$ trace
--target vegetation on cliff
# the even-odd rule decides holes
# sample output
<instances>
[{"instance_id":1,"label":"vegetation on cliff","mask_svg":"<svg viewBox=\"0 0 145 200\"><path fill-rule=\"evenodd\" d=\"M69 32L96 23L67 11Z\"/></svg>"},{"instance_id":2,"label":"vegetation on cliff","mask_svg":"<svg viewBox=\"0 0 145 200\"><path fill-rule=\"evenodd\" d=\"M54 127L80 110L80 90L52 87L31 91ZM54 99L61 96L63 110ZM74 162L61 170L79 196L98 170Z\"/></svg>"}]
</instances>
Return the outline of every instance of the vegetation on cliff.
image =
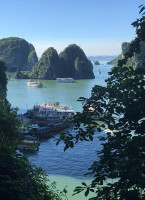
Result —
<instances>
[{"instance_id":1,"label":"vegetation on cliff","mask_svg":"<svg viewBox=\"0 0 145 200\"><path fill-rule=\"evenodd\" d=\"M22 134L19 130L21 126L21 122L17 116L17 109L11 108L10 104L5 101L5 97L0 92L0 199L21 200L29 200L27 199L36 200L61 200L63 196L66 200L66 190L60 192L55 188L55 183L51 183L47 176L41 168L38 168L30 163L27 157L22 154L17 152L15 148L19 143L22 139ZM7 83L5 71L5 63L0 61L0 86L6 90L6 83Z\"/></svg>"},{"instance_id":2,"label":"vegetation on cliff","mask_svg":"<svg viewBox=\"0 0 145 200\"><path fill-rule=\"evenodd\" d=\"M145 80L144 78L145 70L143 66L134 70L132 66L128 67L124 67L130 58L135 54L140 54L142 47L141 43L145 40L145 6L141 5L140 13L142 14L141 18L136 20L132 25L136 28L136 37L130 45L129 50L125 52L123 59L118 61L118 66L113 68L109 74L110 75L106 82L106 87L96 85L92 90L91 97L88 99L82 97L79 99L83 104L83 112L76 115L74 120L75 126L73 134L67 133L60 136L60 140L64 140L65 146L65 151L68 147L73 148L76 143L84 140L89 141L93 140L94 135L98 134L99 139L102 144L102 149L97 151L98 156L90 168L88 174L93 176L93 180L89 186L83 182L82 185L74 189L76 194L85 190L85 197L91 192L94 192L94 196L89 200L141 200L145 199L145 131ZM86 127L82 129L82 123Z\"/></svg>"},{"instance_id":3,"label":"vegetation on cliff","mask_svg":"<svg viewBox=\"0 0 145 200\"><path fill-rule=\"evenodd\" d=\"M4 61L6 63L7 71L12 72L16 72L17 70L26 71L31 71L32 67L38 60L35 50L32 44L30 44L25 40L20 38L14 37L8 37L10 38L5 38L0 40L0 59Z\"/></svg>"},{"instance_id":4,"label":"vegetation on cliff","mask_svg":"<svg viewBox=\"0 0 145 200\"><path fill-rule=\"evenodd\" d=\"M30 164L30 163L26 157L19 154L10 146L0 141L0 156L1 160L0 165L0 199L19 200L29 200L27 199L36 200L61 200L62 195L63 194L56 190L55 183L51 183L50 181L42 169L38 168L35 166Z\"/></svg>"},{"instance_id":5,"label":"vegetation on cliff","mask_svg":"<svg viewBox=\"0 0 145 200\"><path fill-rule=\"evenodd\" d=\"M142 41L140 45L141 49L140 52L136 52L131 56L133 57L129 57L125 65L123 66L126 67L132 66L134 70L135 69L139 68L143 66L143 63L145 63L145 41ZM106 64L108 64L117 65L118 61L124 59L126 53L129 52L130 48L130 47L134 41L130 42L132 43L127 42L123 42L121 46L122 50L122 53L117 57L111 61Z\"/></svg>"},{"instance_id":6,"label":"vegetation on cliff","mask_svg":"<svg viewBox=\"0 0 145 200\"><path fill-rule=\"evenodd\" d=\"M11 108L10 105L5 105L2 98L0 98L0 155L0 199L23 200L29 199L36 200L61 200L61 196L64 194L56 190L55 184L50 182L48 178L42 169L38 168L30 163L26 156L16 152L15 147L21 140L22 136L19 132L20 124L21 124L17 117L16 113L16 109Z\"/></svg>"},{"instance_id":7,"label":"vegetation on cliff","mask_svg":"<svg viewBox=\"0 0 145 200\"><path fill-rule=\"evenodd\" d=\"M116 65L117 65L118 61L118 60L122 59L122 55L121 54L119 55L115 58L112 60L108 62L107 63L107 64Z\"/></svg>"},{"instance_id":8,"label":"vegetation on cliff","mask_svg":"<svg viewBox=\"0 0 145 200\"><path fill-rule=\"evenodd\" d=\"M52 80L57 78L58 76L59 78L59 74L61 71L61 67L59 57L57 51L52 47L51 47L47 49L43 54L40 60L40 62L39 60L33 68L32 71L29 75L30 78L41 79L47 79L51 80L52 78Z\"/></svg>"},{"instance_id":9,"label":"vegetation on cliff","mask_svg":"<svg viewBox=\"0 0 145 200\"><path fill-rule=\"evenodd\" d=\"M5 70L6 72L6 67L4 62L0 60L0 92L3 92L1 91L6 92L6 88L7 82L6 75Z\"/></svg>"},{"instance_id":10,"label":"vegetation on cliff","mask_svg":"<svg viewBox=\"0 0 145 200\"><path fill-rule=\"evenodd\" d=\"M133 53L132 57L129 58L124 66L128 67L131 66L135 69L137 69L143 66L144 63L145 65L145 41L141 41L140 46L140 52L134 52L134 55ZM133 40L131 43L123 43L122 46L122 57L125 58L126 53L128 53L131 47L134 42Z\"/></svg>"},{"instance_id":11,"label":"vegetation on cliff","mask_svg":"<svg viewBox=\"0 0 145 200\"><path fill-rule=\"evenodd\" d=\"M64 51L60 53L59 58L60 56L61 64L63 69L64 77L71 77L75 79L91 79L95 78L95 77L93 73L93 66L90 60L88 60L85 54L81 48L75 44L71 44L73 45L69 45Z\"/></svg>"},{"instance_id":12,"label":"vegetation on cliff","mask_svg":"<svg viewBox=\"0 0 145 200\"><path fill-rule=\"evenodd\" d=\"M70 77L76 79L90 79L94 78L93 69L93 65L92 67L91 61L88 60L83 51L81 48L74 44L73 45L69 45L63 52L62 51L58 57L58 55L56 50L52 47L48 48L43 54L39 62L33 67L32 71L28 76L29 78L40 79L47 79L49 80L59 78L66 78Z\"/></svg>"}]
</instances>

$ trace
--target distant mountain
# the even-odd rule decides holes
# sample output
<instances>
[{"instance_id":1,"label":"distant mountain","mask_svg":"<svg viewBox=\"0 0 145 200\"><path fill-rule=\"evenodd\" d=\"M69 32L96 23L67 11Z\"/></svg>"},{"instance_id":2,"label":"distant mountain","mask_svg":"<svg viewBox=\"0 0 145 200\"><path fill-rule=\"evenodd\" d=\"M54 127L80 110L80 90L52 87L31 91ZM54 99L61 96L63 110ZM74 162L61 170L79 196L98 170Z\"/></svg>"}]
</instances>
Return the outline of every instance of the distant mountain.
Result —
<instances>
[{"instance_id":1,"label":"distant mountain","mask_svg":"<svg viewBox=\"0 0 145 200\"><path fill-rule=\"evenodd\" d=\"M116 56L89 56L88 59L92 61L97 61L95 60L100 61L109 61L113 60Z\"/></svg>"},{"instance_id":2,"label":"distant mountain","mask_svg":"<svg viewBox=\"0 0 145 200\"><path fill-rule=\"evenodd\" d=\"M25 40L21 38L15 37L8 37L10 38L5 38L0 40L0 59L4 61L6 63L7 71L14 72L18 71L16 70L27 71L31 71L32 67L38 60L35 50L32 44L29 43Z\"/></svg>"}]
</instances>

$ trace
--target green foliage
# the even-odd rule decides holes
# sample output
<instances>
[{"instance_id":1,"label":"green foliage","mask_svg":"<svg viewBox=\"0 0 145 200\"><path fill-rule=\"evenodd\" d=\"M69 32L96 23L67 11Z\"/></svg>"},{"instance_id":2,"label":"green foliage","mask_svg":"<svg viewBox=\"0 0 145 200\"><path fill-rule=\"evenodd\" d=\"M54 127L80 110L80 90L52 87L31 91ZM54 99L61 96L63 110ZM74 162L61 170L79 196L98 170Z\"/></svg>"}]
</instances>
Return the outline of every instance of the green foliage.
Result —
<instances>
[{"instance_id":1,"label":"green foliage","mask_svg":"<svg viewBox=\"0 0 145 200\"><path fill-rule=\"evenodd\" d=\"M124 66L126 67L130 67L131 65L134 69L134 70L138 68L142 67L143 63L145 63L145 41L141 42L140 43L140 51L139 53L135 52L137 53L133 53L133 55L127 59L126 65L125 63ZM122 46L122 55L124 59L126 53L129 51L130 47L130 43L123 43ZM131 44L133 42L132 40Z\"/></svg>"},{"instance_id":2,"label":"green foliage","mask_svg":"<svg viewBox=\"0 0 145 200\"><path fill-rule=\"evenodd\" d=\"M32 44L30 44L25 40L20 38L14 37L8 37L10 38L5 38L0 40L0 59L1 59L5 62L7 67L7 71L12 72L16 72L19 68L19 70L26 71L31 70L32 67L38 60L35 50Z\"/></svg>"},{"instance_id":3,"label":"green foliage","mask_svg":"<svg viewBox=\"0 0 145 200\"><path fill-rule=\"evenodd\" d=\"M73 45L69 45L63 52L61 52L59 56L54 48L48 48L43 54L39 62L33 67L32 71L28 76L29 78L40 79L54 79L62 77L71 77L77 79L79 79L94 78L93 69L93 67L90 61L89 61L81 48L74 44Z\"/></svg>"},{"instance_id":4,"label":"green foliage","mask_svg":"<svg viewBox=\"0 0 145 200\"><path fill-rule=\"evenodd\" d=\"M7 102L6 97L6 89L7 81L5 71L6 70L5 63L1 61L0 62L0 86L2 91L5 91L0 93L0 140L5 142L5 141L12 144L14 140L16 142L18 142L20 135L18 132L18 128L19 128L21 124L19 120L17 118L17 109L11 108L10 104Z\"/></svg>"},{"instance_id":5,"label":"green foliage","mask_svg":"<svg viewBox=\"0 0 145 200\"><path fill-rule=\"evenodd\" d=\"M0 167L0 199L24 200L28 199L35 200L61 200L61 196L63 195L63 191L62 193L56 190L55 183L51 183L47 176L46 175L41 168L36 168L36 166L30 164L27 158L26 157L19 154L11 147L7 145L0 142L0 160L1 158Z\"/></svg>"},{"instance_id":6,"label":"green foliage","mask_svg":"<svg viewBox=\"0 0 145 200\"><path fill-rule=\"evenodd\" d=\"M6 91L7 80L6 77L5 70L6 72L6 67L4 62L0 60L0 90L2 90Z\"/></svg>"},{"instance_id":7,"label":"green foliage","mask_svg":"<svg viewBox=\"0 0 145 200\"><path fill-rule=\"evenodd\" d=\"M117 65L118 61L118 60L122 59L122 55L121 54L116 57L116 58L109 62L107 62L107 64L116 65Z\"/></svg>"},{"instance_id":8,"label":"green foliage","mask_svg":"<svg viewBox=\"0 0 145 200\"><path fill-rule=\"evenodd\" d=\"M142 67L142 66L145 62L145 38L144 33L145 35L144 26L144 14L142 13L143 14L141 18L136 20L136 21L132 23L133 26L137 28L136 31L137 37L130 43L126 42L122 43L122 54L120 55L115 59L107 63L109 64L113 64L117 65L118 62L119 66L121 62L122 64L120 65L124 65L126 67L130 67L130 66L134 68L135 69ZM144 8L143 6L141 11L145 9Z\"/></svg>"},{"instance_id":9,"label":"green foliage","mask_svg":"<svg viewBox=\"0 0 145 200\"><path fill-rule=\"evenodd\" d=\"M32 59L34 54L35 54L35 50L33 50L29 53L28 58L29 61Z\"/></svg>"},{"instance_id":10,"label":"green foliage","mask_svg":"<svg viewBox=\"0 0 145 200\"><path fill-rule=\"evenodd\" d=\"M16 145L21 141L22 137L18 130L19 130L21 124L19 120L17 119L16 110L11 108L10 105L5 105L4 99L0 98L0 199L24 200L28 199L35 200L61 200L63 196L66 197L66 192L60 192L56 190L55 183L51 183L46 175L43 170L33 165L32 166L26 157L17 153L15 149Z\"/></svg>"},{"instance_id":11,"label":"green foliage","mask_svg":"<svg viewBox=\"0 0 145 200\"><path fill-rule=\"evenodd\" d=\"M55 183L51 183L46 175L43 170L33 165L31 165L26 157L20 154L18 154L14 148L18 143L21 139L21 135L19 134L18 129L20 127L20 123L16 118L16 111L5 105L2 99L0 101L0 199L24 200L28 199L35 200L61 200L63 196L66 197L66 192L60 192L56 190Z\"/></svg>"},{"instance_id":12,"label":"green foliage","mask_svg":"<svg viewBox=\"0 0 145 200\"><path fill-rule=\"evenodd\" d=\"M131 57L136 53L140 53L140 43L145 40L145 12L143 16L134 23L133 23L136 28L137 37L130 45L129 51L125 53L125 58L119 61L118 62L118 67L113 68L110 73L110 77L106 80L107 86L105 87L95 85L92 91L90 99L82 98L78 99L83 102L83 112L76 115L74 119L74 134L63 134L58 142L63 139L65 146L65 150L70 147L72 148L77 142L85 140L88 141L93 141L93 136L99 132L99 138L102 144L102 149L97 152L98 154L99 160L95 161L89 169L89 174L93 176L93 180L91 184L87 186L84 182L81 186L76 187L75 192L76 194L84 190L86 197L90 192L94 192L94 197L89 200L114 200L118 199L123 200L138 200L145 199L145 132L144 134L145 126L145 81L144 76L145 72L144 67L135 70L131 67L124 67L130 57ZM141 13L145 10L145 6L141 6ZM103 133L106 129L110 129L107 133ZM81 124L86 128L82 129ZM101 137L100 132L102 132Z\"/></svg>"},{"instance_id":13,"label":"green foliage","mask_svg":"<svg viewBox=\"0 0 145 200\"><path fill-rule=\"evenodd\" d=\"M124 67L128 67L132 66L134 70L135 70L138 64L139 60L137 58L137 54L134 54L130 59L129 57L125 65L124 66Z\"/></svg>"},{"instance_id":14,"label":"green foliage","mask_svg":"<svg viewBox=\"0 0 145 200\"><path fill-rule=\"evenodd\" d=\"M84 79L84 77L86 78L90 76L91 78L92 71L92 67L89 68L88 66L88 62L90 66L92 65L88 59L87 64L84 59L77 57L75 60L74 64L75 70L74 75L75 79Z\"/></svg>"},{"instance_id":15,"label":"green foliage","mask_svg":"<svg viewBox=\"0 0 145 200\"><path fill-rule=\"evenodd\" d=\"M136 28L136 35L137 35L135 39L130 43L130 47L128 52L126 52L124 56L125 56L125 58L121 60L118 61L118 65L121 66L122 66L127 63L128 58L130 58L135 54L133 53L138 53L136 54L140 53L141 43L142 42L144 42L145 40L145 27L144 29L145 23L145 12L143 12L142 11L142 16L141 18L136 20L136 21L132 23L132 26ZM143 6L140 8L144 11L145 9L145 7Z\"/></svg>"},{"instance_id":16,"label":"green foliage","mask_svg":"<svg viewBox=\"0 0 145 200\"><path fill-rule=\"evenodd\" d=\"M27 68L26 67L24 70L25 72L26 70L27 69L27 71L31 71L33 66L38 62L38 58L34 48L32 44L29 44L29 48L28 61Z\"/></svg>"},{"instance_id":17,"label":"green foliage","mask_svg":"<svg viewBox=\"0 0 145 200\"><path fill-rule=\"evenodd\" d=\"M43 170L31 164L27 158L21 154L17 153L15 149L17 145L18 145L22 138L22 134L18 132L21 127L21 122L17 118L17 109L11 108L10 104L6 100L4 95L0 93L0 199L5 200L9 199L14 200L58 200L67 199L66 195L67 191L65 190L61 192L57 191L55 184L50 182L47 176L43 171ZM2 85L6 88L6 83L5 66L3 62L0 62L1 66L0 70L0 74L3 79L0 79Z\"/></svg>"},{"instance_id":18,"label":"green foliage","mask_svg":"<svg viewBox=\"0 0 145 200\"><path fill-rule=\"evenodd\" d=\"M75 79L92 79L94 78L93 69L92 63L88 60L85 54L81 48L75 44L71 44L73 45L69 45L63 52L61 52L59 56L63 67L63 70L65 77L71 77Z\"/></svg>"},{"instance_id":19,"label":"green foliage","mask_svg":"<svg viewBox=\"0 0 145 200\"><path fill-rule=\"evenodd\" d=\"M55 49L51 47L47 49L43 54L39 62L33 67L32 71L29 75L30 78L47 79L55 79L59 76L60 66L59 58L57 53Z\"/></svg>"},{"instance_id":20,"label":"green foliage","mask_svg":"<svg viewBox=\"0 0 145 200\"><path fill-rule=\"evenodd\" d=\"M22 72L18 70L13 74L13 77L16 79L27 79L29 75L29 72ZM10 78L12 76L11 74Z\"/></svg>"}]
</instances>

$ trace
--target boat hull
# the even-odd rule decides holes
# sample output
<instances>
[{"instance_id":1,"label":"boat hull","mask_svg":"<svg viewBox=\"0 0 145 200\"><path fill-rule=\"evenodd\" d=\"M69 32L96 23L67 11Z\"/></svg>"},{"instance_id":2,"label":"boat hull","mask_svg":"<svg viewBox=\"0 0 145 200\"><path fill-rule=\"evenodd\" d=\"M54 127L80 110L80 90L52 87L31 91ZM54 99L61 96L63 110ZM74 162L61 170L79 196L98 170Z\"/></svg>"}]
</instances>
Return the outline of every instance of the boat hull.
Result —
<instances>
[{"instance_id":1,"label":"boat hull","mask_svg":"<svg viewBox=\"0 0 145 200\"><path fill-rule=\"evenodd\" d=\"M36 82L28 81L27 84L28 87L36 87L40 88L44 85L40 82Z\"/></svg>"},{"instance_id":2,"label":"boat hull","mask_svg":"<svg viewBox=\"0 0 145 200\"><path fill-rule=\"evenodd\" d=\"M73 78L57 78L56 81L62 83L74 83L75 82Z\"/></svg>"}]
</instances>

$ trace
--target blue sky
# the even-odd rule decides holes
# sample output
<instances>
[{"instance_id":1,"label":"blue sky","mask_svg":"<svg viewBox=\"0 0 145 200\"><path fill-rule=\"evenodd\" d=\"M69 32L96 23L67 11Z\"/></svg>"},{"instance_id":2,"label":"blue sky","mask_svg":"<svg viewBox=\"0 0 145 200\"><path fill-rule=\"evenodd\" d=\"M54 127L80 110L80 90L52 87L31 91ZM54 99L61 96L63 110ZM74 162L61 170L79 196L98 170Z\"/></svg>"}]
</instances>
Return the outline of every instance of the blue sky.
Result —
<instances>
[{"instance_id":1,"label":"blue sky","mask_svg":"<svg viewBox=\"0 0 145 200\"><path fill-rule=\"evenodd\" d=\"M118 55L121 51L121 43L125 41L131 41L135 36L135 31L131 24L134 21L139 17L139 11L138 6L144 3L144 0L0 0L0 39L3 38L13 36L23 38L34 45L39 57L48 47L53 46L59 52L61 51L70 44L75 43L83 49L87 56L104 55Z\"/></svg>"}]
</instances>

